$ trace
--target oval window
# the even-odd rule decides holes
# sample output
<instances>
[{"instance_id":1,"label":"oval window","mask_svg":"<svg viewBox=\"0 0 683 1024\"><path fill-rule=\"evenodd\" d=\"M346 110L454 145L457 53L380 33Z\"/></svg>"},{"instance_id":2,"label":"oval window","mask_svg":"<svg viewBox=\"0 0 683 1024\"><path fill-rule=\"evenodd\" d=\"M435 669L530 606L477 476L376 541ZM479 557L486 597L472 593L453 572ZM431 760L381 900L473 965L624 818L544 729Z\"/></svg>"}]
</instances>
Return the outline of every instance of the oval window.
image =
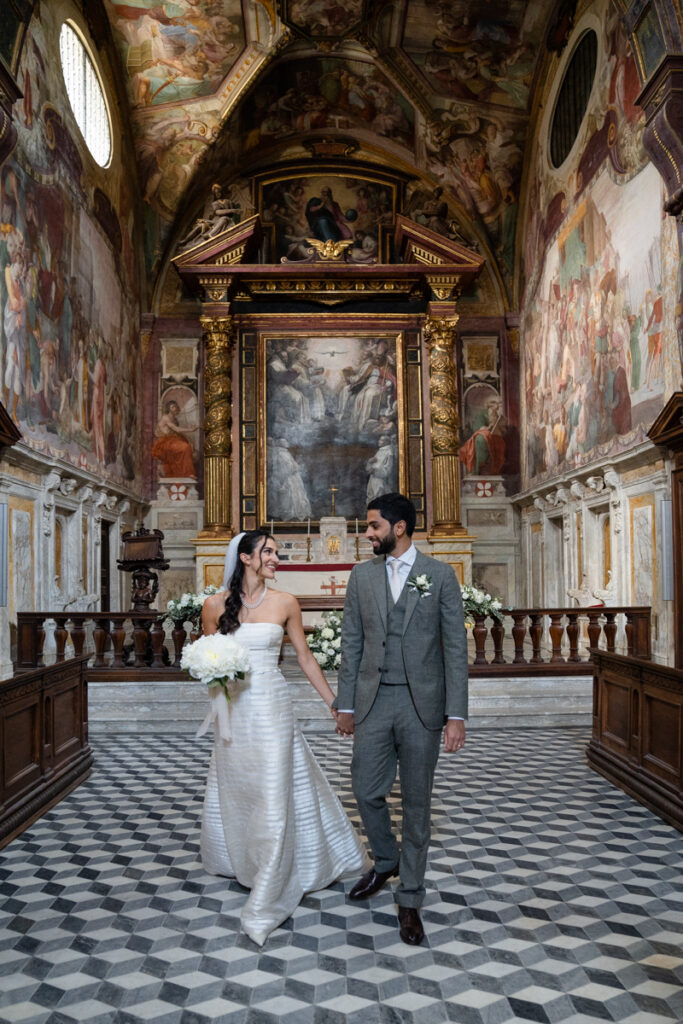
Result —
<instances>
[{"instance_id":1,"label":"oval window","mask_svg":"<svg viewBox=\"0 0 683 1024\"><path fill-rule=\"evenodd\" d=\"M63 76L69 101L76 121L91 155L100 167L106 167L111 159L112 141L109 112L100 78L81 36L70 23L64 22L60 32L60 53Z\"/></svg>"},{"instance_id":2,"label":"oval window","mask_svg":"<svg viewBox=\"0 0 683 1024\"><path fill-rule=\"evenodd\" d=\"M553 167L557 168L565 161L575 142L585 115L596 72L598 43L596 33L590 29L581 38L567 66L555 106L550 137L550 156Z\"/></svg>"}]
</instances>

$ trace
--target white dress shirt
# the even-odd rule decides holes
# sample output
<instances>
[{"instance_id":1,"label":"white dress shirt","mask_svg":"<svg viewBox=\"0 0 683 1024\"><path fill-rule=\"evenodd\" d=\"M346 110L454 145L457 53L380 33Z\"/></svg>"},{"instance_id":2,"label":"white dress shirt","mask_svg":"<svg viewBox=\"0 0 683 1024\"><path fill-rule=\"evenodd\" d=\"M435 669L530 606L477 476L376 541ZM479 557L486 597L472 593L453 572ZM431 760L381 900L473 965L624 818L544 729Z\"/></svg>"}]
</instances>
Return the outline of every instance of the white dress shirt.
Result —
<instances>
[{"instance_id":1,"label":"white dress shirt","mask_svg":"<svg viewBox=\"0 0 683 1024\"><path fill-rule=\"evenodd\" d=\"M418 553L415 546L412 542L408 549L397 558L391 554L386 557L386 567L387 577L390 584L393 571L391 567L392 562L398 561L399 565L398 572L404 587L408 579ZM353 714L353 710L339 709L339 713L344 713ZM465 720L458 716L448 716L449 720L453 719L462 721Z\"/></svg>"}]
</instances>

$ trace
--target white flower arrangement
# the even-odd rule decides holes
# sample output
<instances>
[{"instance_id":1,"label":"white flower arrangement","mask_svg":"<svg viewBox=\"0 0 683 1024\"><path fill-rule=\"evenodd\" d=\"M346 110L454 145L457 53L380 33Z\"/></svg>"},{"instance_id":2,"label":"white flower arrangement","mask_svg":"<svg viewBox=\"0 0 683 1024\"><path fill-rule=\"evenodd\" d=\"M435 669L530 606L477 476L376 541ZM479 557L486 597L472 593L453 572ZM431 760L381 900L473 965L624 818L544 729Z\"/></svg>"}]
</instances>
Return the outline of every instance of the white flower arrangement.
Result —
<instances>
[{"instance_id":1,"label":"white flower arrangement","mask_svg":"<svg viewBox=\"0 0 683 1024\"><path fill-rule=\"evenodd\" d=\"M418 594L420 598L425 598L431 595L432 581L431 577L424 573L416 575L410 576L407 581L407 587L412 591Z\"/></svg>"},{"instance_id":2,"label":"white flower arrangement","mask_svg":"<svg viewBox=\"0 0 683 1024\"><path fill-rule=\"evenodd\" d=\"M182 650L181 668L189 672L192 677L201 681L209 686L219 686L223 689L226 699L230 700L228 681L244 678L250 667L249 650L231 636L217 633L202 636Z\"/></svg>"},{"instance_id":3,"label":"white flower arrangement","mask_svg":"<svg viewBox=\"0 0 683 1024\"><path fill-rule=\"evenodd\" d=\"M323 623L319 625L316 624L313 632L307 636L307 643L315 659L323 670L337 670L341 663L341 632L343 612L324 612L323 617Z\"/></svg>"},{"instance_id":4,"label":"white flower arrangement","mask_svg":"<svg viewBox=\"0 0 683 1024\"><path fill-rule=\"evenodd\" d=\"M501 600L469 584L463 584L461 587L463 606L466 616L471 616L475 614L485 616L490 616L502 621L503 617Z\"/></svg>"},{"instance_id":5,"label":"white flower arrangement","mask_svg":"<svg viewBox=\"0 0 683 1024\"><path fill-rule=\"evenodd\" d=\"M165 617L172 620L174 624L181 627L187 621L198 624L204 603L207 598L223 589L210 584L199 593L185 592L179 599L172 599L168 601Z\"/></svg>"}]
</instances>

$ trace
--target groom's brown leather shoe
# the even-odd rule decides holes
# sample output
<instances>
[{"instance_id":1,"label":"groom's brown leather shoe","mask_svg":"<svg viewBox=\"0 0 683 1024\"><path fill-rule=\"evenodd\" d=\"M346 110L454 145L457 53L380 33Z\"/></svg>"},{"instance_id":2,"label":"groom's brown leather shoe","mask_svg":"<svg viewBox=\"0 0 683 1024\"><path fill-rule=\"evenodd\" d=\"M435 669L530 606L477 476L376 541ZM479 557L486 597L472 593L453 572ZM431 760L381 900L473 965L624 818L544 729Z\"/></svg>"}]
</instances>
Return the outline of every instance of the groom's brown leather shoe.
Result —
<instances>
[{"instance_id":1,"label":"groom's brown leather shoe","mask_svg":"<svg viewBox=\"0 0 683 1024\"><path fill-rule=\"evenodd\" d=\"M424 938L424 931L419 912L416 908L404 907L398 907L398 918L400 929L400 937L403 942L410 945L420 945Z\"/></svg>"},{"instance_id":2,"label":"groom's brown leather shoe","mask_svg":"<svg viewBox=\"0 0 683 1024\"><path fill-rule=\"evenodd\" d=\"M349 899L354 900L366 899L379 892L388 879L398 875L398 864L395 867L385 872L379 872L372 868L361 877L358 882L354 885L349 894Z\"/></svg>"}]
</instances>

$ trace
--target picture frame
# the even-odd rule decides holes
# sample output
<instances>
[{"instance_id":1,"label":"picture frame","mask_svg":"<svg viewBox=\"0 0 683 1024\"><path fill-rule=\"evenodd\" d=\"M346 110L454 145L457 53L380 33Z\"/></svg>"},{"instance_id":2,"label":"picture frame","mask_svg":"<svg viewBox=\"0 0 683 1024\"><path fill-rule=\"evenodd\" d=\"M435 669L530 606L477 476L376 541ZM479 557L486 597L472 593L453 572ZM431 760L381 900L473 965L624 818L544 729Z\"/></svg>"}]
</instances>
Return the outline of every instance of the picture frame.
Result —
<instances>
[{"instance_id":1,"label":"picture frame","mask_svg":"<svg viewBox=\"0 0 683 1024\"><path fill-rule=\"evenodd\" d=\"M424 446L421 363L418 332L395 324L343 323L316 328L321 321L316 317L285 330L277 326L242 331L240 343L240 521L242 530L277 523L279 529L294 533L319 530L321 516L342 515L353 531L356 520L365 523L370 477L372 495L396 489L409 494L417 507L419 528L424 528L425 500ZM313 383L302 370L302 360L312 360L306 366Z\"/></svg>"},{"instance_id":2,"label":"picture frame","mask_svg":"<svg viewBox=\"0 0 683 1024\"><path fill-rule=\"evenodd\" d=\"M323 331L312 333L294 330L260 332L258 350L260 392L258 424L259 452L258 520L263 523L277 521L281 528L293 530L318 526L321 516L342 515L350 522L365 519L368 498L391 490L406 490L406 461L405 368L403 332L381 330Z\"/></svg>"}]
</instances>

